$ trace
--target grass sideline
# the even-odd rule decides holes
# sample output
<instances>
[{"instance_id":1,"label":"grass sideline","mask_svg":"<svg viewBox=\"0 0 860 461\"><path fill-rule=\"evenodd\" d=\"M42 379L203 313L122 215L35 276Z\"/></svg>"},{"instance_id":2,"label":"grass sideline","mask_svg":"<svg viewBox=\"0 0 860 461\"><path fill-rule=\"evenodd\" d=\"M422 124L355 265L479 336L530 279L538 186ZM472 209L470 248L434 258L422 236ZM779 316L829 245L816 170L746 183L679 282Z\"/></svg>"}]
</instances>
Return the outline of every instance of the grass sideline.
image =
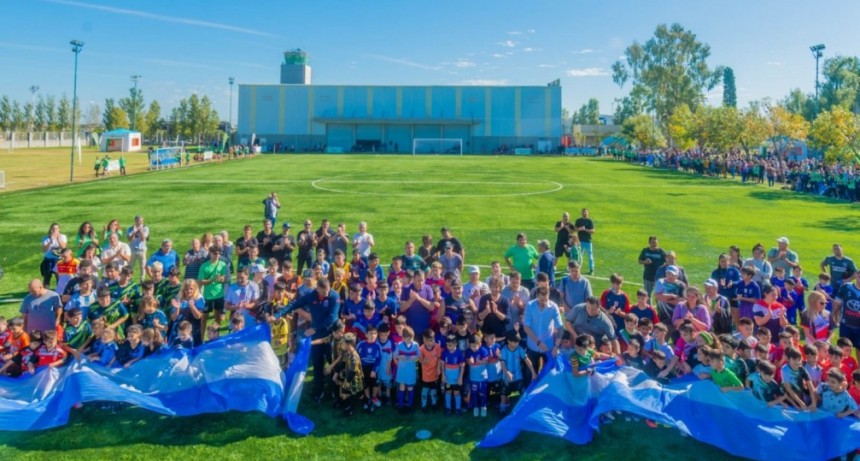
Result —
<instances>
[{"instance_id":1,"label":"grass sideline","mask_svg":"<svg viewBox=\"0 0 860 461\"><path fill-rule=\"evenodd\" d=\"M649 234L659 235L663 248L676 250L692 281L699 284L716 265L716 255L737 243L746 253L758 241L770 248L778 236L788 235L811 279L833 242L841 242L849 256L858 254L860 220L853 205L758 186L690 176L598 159L539 157L453 157L289 155L143 174L66 186L0 194L0 262L7 274L0 282L0 301L21 298L29 279L38 276L39 240L53 220L60 223L65 233L73 234L85 218L99 228L114 216L127 226L135 214L145 215L155 241L171 236L180 252L187 250L188 241L206 231L229 230L234 239L246 222L258 227L262 219L261 201L270 190L277 191L283 204L280 217L295 223L309 217L317 224L323 218L345 222L352 233L361 219L368 221L384 263L402 251L403 242L429 232L437 239L440 226L448 225L467 248L467 263L488 264L513 244L516 232L527 231L530 242L555 238L551 227L565 210L576 216L583 205L589 208L596 227L597 277L591 282L598 293L608 285L602 278L619 271L631 282L641 282L641 268L635 261ZM495 423L494 419L461 418L459 426L440 416L424 420L420 414L408 418L388 413L342 420L332 411L304 401L299 410L316 421L317 430L307 438L293 438L283 424L259 414L235 413L172 419L132 408L116 417L89 407L74 413L68 427L34 433L0 433L0 459L126 458L201 459L216 456L248 459L289 453L291 457L379 459L406 456L416 459L539 459L567 457L573 450L584 459L617 459L637 451L650 460L666 453L680 454L677 459L726 459L724 451L681 437L675 431L619 421L604 428L591 445L579 447L538 435L524 435L508 447L492 450L475 450L474 445ZM433 431L433 439L418 444L414 431L425 428ZM10 317L17 309L17 301L0 306L0 314Z\"/></svg>"}]
</instances>

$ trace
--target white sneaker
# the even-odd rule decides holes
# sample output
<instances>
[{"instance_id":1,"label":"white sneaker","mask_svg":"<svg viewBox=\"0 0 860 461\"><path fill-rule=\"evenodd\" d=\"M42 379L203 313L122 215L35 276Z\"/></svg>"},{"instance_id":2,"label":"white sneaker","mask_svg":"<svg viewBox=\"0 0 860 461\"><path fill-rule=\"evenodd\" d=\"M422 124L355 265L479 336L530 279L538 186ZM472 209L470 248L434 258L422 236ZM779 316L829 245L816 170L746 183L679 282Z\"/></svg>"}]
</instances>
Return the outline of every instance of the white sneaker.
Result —
<instances>
[{"instance_id":1,"label":"white sneaker","mask_svg":"<svg viewBox=\"0 0 860 461\"><path fill-rule=\"evenodd\" d=\"M480 416L482 417L486 417L487 415L487 409L486 407L482 407L480 411Z\"/></svg>"},{"instance_id":2,"label":"white sneaker","mask_svg":"<svg viewBox=\"0 0 860 461\"><path fill-rule=\"evenodd\" d=\"M473 411L473 413L474 417L478 417L480 411L478 407L475 407Z\"/></svg>"}]
</instances>

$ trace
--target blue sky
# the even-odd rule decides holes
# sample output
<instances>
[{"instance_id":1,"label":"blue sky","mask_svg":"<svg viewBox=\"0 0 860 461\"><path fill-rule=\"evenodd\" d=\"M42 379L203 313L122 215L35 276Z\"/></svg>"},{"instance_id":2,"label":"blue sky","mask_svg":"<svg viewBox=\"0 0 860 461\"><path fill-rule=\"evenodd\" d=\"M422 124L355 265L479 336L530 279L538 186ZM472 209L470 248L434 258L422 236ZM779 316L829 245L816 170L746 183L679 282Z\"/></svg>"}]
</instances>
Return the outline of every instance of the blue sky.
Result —
<instances>
[{"instance_id":1,"label":"blue sky","mask_svg":"<svg viewBox=\"0 0 860 461\"><path fill-rule=\"evenodd\" d=\"M728 65L735 69L740 104L765 97L780 98L796 87L810 93L814 86L814 64L809 45L826 43L825 56L860 54L859 2L743 1L696 2L684 1L441 1L431 2L376 0L372 1L200 1L4 0L0 38L0 93L22 101L30 100L29 86L38 84L40 94L72 93L73 56L67 43L73 38L86 42L79 59L78 91L82 105L127 96L132 75L142 75L139 84L147 101L157 98L164 114L180 100L194 92L210 96L224 121L229 108L229 75L239 83L278 83L283 51L299 47L310 53L314 84L487 84L542 85L560 77L563 89L563 106L573 111L591 97L599 98L602 113L611 112L613 99L628 93L612 82L609 67L634 40L646 41L659 23L679 22L711 46L710 65ZM720 103L721 88L709 94L709 101Z\"/></svg>"}]
</instances>

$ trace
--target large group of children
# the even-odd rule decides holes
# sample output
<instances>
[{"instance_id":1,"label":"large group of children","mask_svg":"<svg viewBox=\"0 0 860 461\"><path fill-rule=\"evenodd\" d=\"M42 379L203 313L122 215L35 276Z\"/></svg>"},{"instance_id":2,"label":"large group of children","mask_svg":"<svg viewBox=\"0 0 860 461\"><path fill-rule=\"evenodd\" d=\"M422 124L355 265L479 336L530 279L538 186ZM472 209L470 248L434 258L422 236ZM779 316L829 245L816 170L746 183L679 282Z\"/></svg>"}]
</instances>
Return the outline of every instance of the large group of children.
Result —
<instances>
[{"instance_id":1,"label":"large group of children","mask_svg":"<svg viewBox=\"0 0 860 461\"><path fill-rule=\"evenodd\" d=\"M60 248L54 270L59 277L63 315L56 329L26 332L24 318L0 319L0 374L18 375L83 359L108 367L129 367L166 348L189 349L246 325L269 324L273 330L273 347L285 367L312 318L310 312L288 309L292 301L315 290L317 279L327 279L341 300L339 320L331 336L313 341L332 343L332 354L324 370L334 403L348 415L360 408L372 413L387 403L406 413L414 408L483 417L494 407L503 415L512 407L511 398L533 381L543 364L529 360L521 321L512 321L516 328L489 332L476 306L492 285L507 286L518 274L505 274L497 261L487 282L480 280L477 267L469 268L469 283L461 284L459 271L446 271L441 261L454 247L450 237L436 249L427 235L419 252L393 257L386 275L376 254L355 248L349 261L341 249L334 250L330 259L321 244L301 275L294 273L292 258L278 259L265 249L264 240L249 239L250 227L246 226L242 246L232 244L224 233L215 238L207 233L189 252L219 268L217 273L207 272L205 262L181 279L179 263L167 270L156 260L147 269L147 279L137 283L132 265L120 260L105 263L100 278L95 274L101 258L84 251L79 259L70 248ZM819 335L814 318L811 331L781 324L776 333L767 325L757 324L744 308L762 296L763 289L749 300L738 294L740 316L724 331L703 331L688 320L678 327L660 322L648 293L641 289L636 304L606 306L606 298L628 299L621 289L623 278L614 274L601 309L614 320L621 351L614 351L610 339L564 333L557 353L570 363L573 375L581 379L593 373L597 362L608 359L641 370L651 378L666 383L679 376L711 380L723 391L748 389L766 403L805 410L823 409L841 417L858 414L860 376L851 341L844 337L831 345L830 334ZM433 294L430 328L416 334L399 311L404 290L417 272L425 273ZM801 309L814 303L832 301L824 273L818 286L804 297L805 280L777 274L771 282L781 288L780 298ZM203 294L210 285L222 285L227 295L228 324L222 326L223 314ZM548 274L540 274L527 302L541 293L556 291ZM239 248L238 263L233 271L233 250ZM742 284L752 275L743 266ZM563 313L569 308L552 304Z\"/></svg>"}]
</instances>

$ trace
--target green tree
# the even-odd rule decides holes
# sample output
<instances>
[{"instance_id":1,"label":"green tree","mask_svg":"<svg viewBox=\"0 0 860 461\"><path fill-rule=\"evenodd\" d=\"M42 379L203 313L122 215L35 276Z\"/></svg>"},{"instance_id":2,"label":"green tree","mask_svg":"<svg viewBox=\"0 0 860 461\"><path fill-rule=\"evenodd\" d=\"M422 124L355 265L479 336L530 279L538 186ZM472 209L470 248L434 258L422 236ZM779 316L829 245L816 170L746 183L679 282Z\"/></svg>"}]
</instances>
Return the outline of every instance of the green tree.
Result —
<instances>
[{"instance_id":1,"label":"green tree","mask_svg":"<svg viewBox=\"0 0 860 461\"><path fill-rule=\"evenodd\" d=\"M82 124L85 130L91 132L95 132L99 131L100 126L101 110L97 104L90 104L85 119Z\"/></svg>"},{"instance_id":2,"label":"green tree","mask_svg":"<svg viewBox=\"0 0 860 461\"><path fill-rule=\"evenodd\" d=\"M160 127L160 123L159 120L161 116L161 109L159 103L154 99L150 104L145 116L145 125L148 130L144 133L147 137L152 138L155 136Z\"/></svg>"},{"instance_id":3,"label":"green tree","mask_svg":"<svg viewBox=\"0 0 860 461\"><path fill-rule=\"evenodd\" d=\"M119 107L127 114L128 118L135 130L144 133L147 131L145 105L141 88L130 87L129 92L129 96L125 98L121 98L118 102Z\"/></svg>"},{"instance_id":4,"label":"green tree","mask_svg":"<svg viewBox=\"0 0 860 461\"><path fill-rule=\"evenodd\" d=\"M769 133L769 126L768 122L761 114L758 105L752 105L749 108L744 110L740 113L738 121L739 125L738 136L738 143L745 152L748 157L751 155L752 151L766 141Z\"/></svg>"},{"instance_id":5,"label":"green tree","mask_svg":"<svg viewBox=\"0 0 860 461\"><path fill-rule=\"evenodd\" d=\"M810 121L815 118L815 104L814 95L808 95L803 93L799 88L795 88L783 99L778 103L791 113L803 116L806 120Z\"/></svg>"},{"instance_id":6,"label":"green tree","mask_svg":"<svg viewBox=\"0 0 860 461\"><path fill-rule=\"evenodd\" d=\"M659 124L665 127L665 122L678 106L685 103L693 110L703 103L705 91L713 89L719 82L722 74L722 68L708 68L707 60L710 55L710 46L698 41L695 34L676 23L669 26L662 24L658 26L653 36L643 45L636 41L624 51L624 61L620 60L613 63L613 81L622 88L628 81L632 83L631 96L640 97L649 111L655 115Z\"/></svg>"},{"instance_id":7,"label":"green tree","mask_svg":"<svg viewBox=\"0 0 860 461\"><path fill-rule=\"evenodd\" d=\"M54 95L48 95L45 99L45 114L46 118L45 122L47 130L52 131L56 131L58 128L58 122L57 107Z\"/></svg>"},{"instance_id":8,"label":"green tree","mask_svg":"<svg viewBox=\"0 0 860 461\"><path fill-rule=\"evenodd\" d=\"M599 101L595 98L590 98L587 103L582 105L576 114L577 123L584 125L595 125L599 124Z\"/></svg>"},{"instance_id":9,"label":"green tree","mask_svg":"<svg viewBox=\"0 0 860 461\"><path fill-rule=\"evenodd\" d=\"M680 104L667 120L667 132L672 145L683 150L689 149L697 145L701 136L701 122L697 113L693 113L686 104Z\"/></svg>"},{"instance_id":10,"label":"green tree","mask_svg":"<svg viewBox=\"0 0 860 461\"><path fill-rule=\"evenodd\" d=\"M12 130L20 130L26 128L26 115L22 109L20 104L17 100L12 103L10 112L11 118L10 124Z\"/></svg>"},{"instance_id":11,"label":"green tree","mask_svg":"<svg viewBox=\"0 0 860 461\"><path fill-rule=\"evenodd\" d=\"M626 96L620 99L615 99L616 105L613 115L613 123L616 125L622 125L626 119L642 114L644 110L644 105L640 98L639 99L631 95L630 96Z\"/></svg>"},{"instance_id":12,"label":"green tree","mask_svg":"<svg viewBox=\"0 0 860 461\"><path fill-rule=\"evenodd\" d=\"M772 105L767 107L768 135L776 152L782 154L786 148L790 146L793 140L806 139L810 125L808 121L799 114L791 113L783 107L779 105Z\"/></svg>"},{"instance_id":13,"label":"green tree","mask_svg":"<svg viewBox=\"0 0 860 461\"><path fill-rule=\"evenodd\" d=\"M105 106L102 117L102 124L105 130L109 131L122 128L126 129L129 128L129 121L126 112L114 102L113 98L107 98L105 101Z\"/></svg>"},{"instance_id":14,"label":"green tree","mask_svg":"<svg viewBox=\"0 0 860 461\"><path fill-rule=\"evenodd\" d=\"M662 134L654 122L653 118L645 114L641 114L626 119L622 125L622 134L628 141L641 147L652 148L665 147L666 141Z\"/></svg>"},{"instance_id":15,"label":"green tree","mask_svg":"<svg viewBox=\"0 0 860 461\"><path fill-rule=\"evenodd\" d=\"M722 82L723 80L723 106L735 108L737 107L737 100L736 85L734 73L732 67L725 67L723 71Z\"/></svg>"},{"instance_id":16,"label":"green tree","mask_svg":"<svg viewBox=\"0 0 860 461\"><path fill-rule=\"evenodd\" d=\"M35 114L34 113L35 109L33 103L28 101L24 104L23 108L24 116L24 127L29 131L33 131L34 127Z\"/></svg>"},{"instance_id":17,"label":"green tree","mask_svg":"<svg viewBox=\"0 0 860 461\"><path fill-rule=\"evenodd\" d=\"M713 148L718 152L726 152L739 144L739 140L741 128L739 115L737 109L731 106L713 107L700 106L699 110L704 112L704 130L707 139L706 143L707 147Z\"/></svg>"},{"instance_id":18,"label":"green tree","mask_svg":"<svg viewBox=\"0 0 860 461\"><path fill-rule=\"evenodd\" d=\"M826 162L845 161L851 161L860 158L860 117L841 106L836 106L829 110L821 112L811 126L809 136L814 145L825 150L825 158Z\"/></svg>"},{"instance_id":19,"label":"green tree","mask_svg":"<svg viewBox=\"0 0 860 461\"><path fill-rule=\"evenodd\" d=\"M57 112L57 121L56 126L59 130L64 131L71 128L72 115L71 112L71 104L67 96L63 94L59 102Z\"/></svg>"},{"instance_id":20,"label":"green tree","mask_svg":"<svg viewBox=\"0 0 860 461\"><path fill-rule=\"evenodd\" d=\"M828 110L836 106L841 106L855 113L860 113L860 59L856 56L836 56L825 60L822 73L824 77L820 90L821 104L821 110Z\"/></svg>"},{"instance_id":21,"label":"green tree","mask_svg":"<svg viewBox=\"0 0 860 461\"><path fill-rule=\"evenodd\" d=\"M39 131L48 130L49 128L48 117L47 112L46 101L44 96L40 94L37 101L35 108L34 120L34 124L35 130Z\"/></svg>"},{"instance_id":22,"label":"green tree","mask_svg":"<svg viewBox=\"0 0 860 461\"><path fill-rule=\"evenodd\" d=\"M0 100L0 127L3 131L7 131L11 129L12 111L12 103L8 96L4 95Z\"/></svg>"}]
</instances>

